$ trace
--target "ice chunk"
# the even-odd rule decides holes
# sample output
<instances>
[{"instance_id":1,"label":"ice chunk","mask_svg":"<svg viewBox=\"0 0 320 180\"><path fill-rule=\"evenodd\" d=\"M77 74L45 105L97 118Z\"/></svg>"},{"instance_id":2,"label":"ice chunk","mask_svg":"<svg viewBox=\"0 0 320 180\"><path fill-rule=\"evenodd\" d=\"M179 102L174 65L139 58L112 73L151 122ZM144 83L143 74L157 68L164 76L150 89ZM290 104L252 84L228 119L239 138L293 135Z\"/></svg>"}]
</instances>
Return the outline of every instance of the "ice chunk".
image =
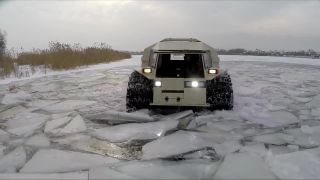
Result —
<instances>
[{"instance_id":1,"label":"ice chunk","mask_svg":"<svg viewBox=\"0 0 320 180\"><path fill-rule=\"evenodd\" d=\"M37 86L32 86L31 89L33 92L43 92L54 91L60 87L58 84L51 83L49 84L45 83L47 84L41 84Z\"/></svg>"},{"instance_id":2,"label":"ice chunk","mask_svg":"<svg viewBox=\"0 0 320 180\"><path fill-rule=\"evenodd\" d=\"M26 108L20 105L12 107L9 107L11 108L5 110L0 113L0 119L6 119L11 117L17 114L26 110L27 110Z\"/></svg>"},{"instance_id":3,"label":"ice chunk","mask_svg":"<svg viewBox=\"0 0 320 180\"><path fill-rule=\"evenodd\" d=\"M64 135L73 133L77 133L86 131L87 129L86 125L83 119L80 115L78 115L72 119L69 124L68 124L63 128L59 131L59 135Z\"/></svg>"},{"instance_id":4,"label":"ice chunk","mask_svg":"<svg viewBox=\"0 0 320 180\"><path fill-rule=\"evenodd\" d=\"M125 174L115 170L109 167L94 167L89 170L89 179L92 180L112 179L138 179L138 178L131 176Z\"/></svg>"},{"instance_id":5,"label":"ice chunk","mask_svg":"<svg viewBox=\"0 0 320 180\"><path fill-rule=\"evenodd\" d=\"M27 112L25 113L21 113L15 116L14 118L7 121L7 128L10 129L26 126L31 124L42 123L50 119L50 116L42 114L36 113L31 113Z\"/></svg>"},{"instance_id":6,"label":"ice chunk","mask_svg":"<svg viewBox=\"0 0 320 180\"><path fill-rule=\"evenodd\" d=\"M200 149L193 152L188 153L175 156L172 158L174 159L176 158L177 160L182 159L206 159L210 160L217 161L221 158L220 157L216 152L215 149L214 149L210 147L205 147L207 148Z\"/></svg>"},{"instance_id":7,"label":"ice chunk","mask_svg":"<svg viewBox=\"0 0 320 180\"><path fill-rule=\"evenodd\" d=\"M211 128L211 127L214 128L226 131L230 131L237 128L240 128L245 125L245 123L237 121L231 120L222 120L224 121L213 122L209 122L208 121L207 126Z\"/></svg>"},{"instance_id":8,"label":"ice chunk","mask_svg":"<svg viewBox=\"0 0 320 180\"><path fill-rule=\"evenodd\" d=\"M37 134L39 135L35 135L28 139L25 144L29 146L42 147L48 147L50 146L50 142L48 138L43 134Z\"/></svg>"},{"instance_id":9,"label":"ice chunk","mask_svg":"<svg viewBox=\"0 0 320 180\"><path fill-rule=\"evenodd\" d=\"M148 115L140 113L129 113L114 111L109 111L103 113L86 116L88 119L98 121L105 122L112 125L117 124L132 122L151 122L156 120Z\"/></svg>"},{"instance_id":10,"label":"ice chunk","mask_svg":"<svg viewBox=\"0 0 320 180\"><path fill-rule=\"evenodd\" d=\"M50 118L49 116L36 113L22 113L7 122L8 127L7 128L8 132L18 136L22 136L26 137L31 135L35 132L34 131L42 127L45 122Z\"/></svg>"},{"instance_id":11,"label":"ice chunk","mask_svg":"<svg viewBox=\"0 0 320 180\"><path fill-rule=\"evenodd\" d=\"M320 117L320 108L316 108L311 110L311 115L316 117Z\"/></svg>"},{"instance_id":12,"label":"ice chunk","mask_svg":"<svg viewBox=\"0 0 320 180\"><path fill-rule=\"evenodd\" d=\"M246 120L250 121L255 123L262 124L267 127L272 127L270 128L276 127L280 127L285 126L290 124L294 124L300 122L296 116L295 116L291 113L284 111L279 111L264 113L258 113L253 111L249 111L247 112L241 112L240 114L243 119Z\"/></svg>"},{"instance_id":13,"label":"ice chunk","mask_svg":"<svg viewBox=\"0 0 320 180\"><path fill-rule=\"evenodd\" d=\"M244 146L240 149L240 153L241 152L253 153L258 155L262 157L266 156L267 152L267 151L264 144L262 143L258 143L254 144L249 144Z\"/></svg>"},{"instance_id":14,"label":"ice chunk","mask_svg":"<svg viewBox=\"0 0 320 180\"><path fill-rule=\"evenodd\" d=\"M223 162L220 166L214 177L214 179L277 179L270 169L268 167L264 160L258 156L253 154L243 153L237 153L233 154L230 154L226 156Z\"/></svg>"},{"instance_id":15,"label":"ice chunk","mask_svg":"<svg viewBox=\"0 0 320 180\"><path fill-rule=\"evenodd\" d=\"M302 147L307 148L315 147L320 145L320 135L319 128L320 126L316 126L312 127L302 126L301 128L289 129L285 131L287 133L294 137L294 141L290 144L293 144L298 145Z\"/></svg>"},{"instance_id":16,"label":"ice chunk","mask_svg":"<svg viewBox=\"0 0 320 180\"><path fill-rule=\"evenodd\" d=\"M213 146L218 155L224 155L232 153L237 151L240 150L242 146L239 141L234 140L232 141L227 141L220 144L214 144Z\"/></svg>"},{"instance_id":17,"label":"ice chunk","mask_svg":"<svg viewBox=\"0 0 320 180\"><path fill-rule=\"evenodd\" d=\"M23 147L19 147L17 148L8 154L3 157L0 161L0 173L11 172L15 172L20 168L26 163L26 153Z\"/></svg>"},{"instance_id":18,"label":"ice chunk","mask_svg":"<svg viewBox=\"0 0 320 180\"><path fill-rule=\"evenodd\" d=\"M50 105L54 104L59 102L60 101L50 100L34 100L36 101L32 101L27 104L28 107L36 108L40 108Z\"/></svg>"},{"instance_id":19,"label":"ice chunk","mask_svg":"<svg viewBox=\"0 0 320 180\"><path fill-rule=\"evenodd\" d=\"M163 121L146 123L136 123L126 124L109 127L98 129L93 132L94 136L100 139L107 140L111 142L123 142L133 140L147 140L154 139L158 138L162 136L168 131L176 128L178 124L178 120L167 120Z\"/></svg>"},{"instance_id":20,"label":"ice chunk","mask_svg":"<svg viewBox=\"0 0 320 180\"><path fill-rule=\"evenodd\" d=\"M68 136L64 136L56 139L51 139L51 141L52 141L59 144L64 145L69 145L79 142L86 142L90 140L91 138L92 137L87 135L81 134L72 134Z\"/></svg>"},{"instance_id":21,"label":"ice chunk","mask_svg":"<svg viewBox=\"0 0 320 180\"><path fill-rule=\"evenodd\" d=\"M320 94L317 95L311 99L313 100L305 105L308 107L313 108L319 108L320 100Z\"/></svg>"},{"instance_id":22,"label":"ice chunk","mask_svg":"<svg viewBox=\"0 0 320 180\"><path fill-rule=\"evenodd\" d=\"M26 93L22 91L20 91L16 93L9 93L4 96L1 103L4 104L15 104L23 102L27 102L26 101L31 99L31 95Z\"/></svg>"},{"instance_id":23,"label":"ice chunk","mask_svg":"<svg viewBox=\"0 0 320 180\"><path fill-rule=\"evenodd\" d=\"M293 150L287 147L288 146L283 146L269 145L268 148L269 149L268 153L271 153L273 155L284 154L293 152L296 150Z\"/></svg>"},{"instance_id":24,"label":"ice chunk","mask_svg":"<svg viewBox=\"0 0 320 180\"><path fill-rule=\"evenodd\" d=\"M282 133L275 133L271 134L267 134L255 136L252 139L253 141L260 142L267 144L280 145L284 144L291 143L294 141L294 137L290 135Z\"/></svg>"},{"instance_id":25,"label":"ice chunk","mask_svg":"<svg viewBox=\"0 0 320 180\"><path fill-rule=\"evenodd\" d=\"M60 128L68 123L69 123L72 118L70 117L60 117L62 118L54 119L52 120L47 122L44 129L44 132L48 134L55 134L60 131L57 131L58 128Z\"/></svg>"},{"instance_id":26,"label":"ice chunk","mask_svg":"<svg viewBox=\"0 0 320 180\"><path fill-rule=\"evenodd\" d=\"M88 138L90 139L85 139L77 141L75 141L71 143L71 147L72 149L84 151L103 155L107 155L111 157L114 157L118 159L132 160L136 159L140 159L141 155L141 152L139 148L129 147L121 147L115 144L93 138Z\"/></svg>"},{"instance_id":27,"label":"ice chunk","mask_svg":"<svg viewBox=\"0 0 320 180\"><path fill-rule=\"evenodd\" d=\"M208 146L208 142L207 144L200 135L202 133L190 132L183 131L179 131L175 133L174 133L151 142L143 146L142 150L143 154L142 159L144 159L149 160L147 159L164 158L171 157L177 155L201 149Z\"/></svg>"},{"instance_id":28,"label":"ice chunk","mask_svg":"<svg viewBox=\"0 0 320 180\"><path fill-rule=\"evenodd\" d=\"M68 112L78 108L81 108L85 106L91 105L97 102L93 101L81 100L67 100L62 102L50 105L42 108L44 110L51 113L59 113Z\"/></svg>"},{"instance_id":29,"label":"ice chunk","mask_svg":"<svg viewBox=\"0 0 320 180\"><path fill-rule=\"evenodd\" d=\"M194 115L193 111L191 110L186 110L188 111L184 111L168 115L164 118L169 119L178 120L181 119L186 118L186 117Z\"/></svg>"},{"instance_id":30,"label":"ice chunk","mask_svg":"<svg viewBox=\"0 0 320 180\"><path fill-rule=\"evenodd\" d=\"M111 163L119 162L119 160L113 158L97 155L77 152L69 151L65 151L53 149L43 149L35 153L35 154L20 171L22 173L48 173L69 172L74 171L87 170L92 167L101 166ZM47 162L44 166L43 162Z\"/></svg>"},{"instance_id":31,"label":"ice chunk","mask_svg":"<svg viewBox=\"0 0 320 180\"><path fill-rule=\"evenodd\" d=\"M312 149L308 150L300 151L295 152L286 154L282 154L269 157L268 160L269 165L274 173L281 179L318 179L320 176L320 148L315 148L317 149Z\"/></svg>"},{"instance_id":32,"label":"ice chunk","mask_svg":"<svg viewBox=\"0 0 320 180\"><path fill-rule=\"evenodd\" d=\"M4 179L8 180L12 179L13 180L22 179L27 180L55 180L53 179L60 180L69 180L73 179L82 180L88 180L88 171L78 171L80 172L61 173L46 173L42 174L40 173L36 174L32 173L1 173L0 175L0 179Z\"/></svg>"},{"instance_id":33,"label":"ice chunk","mask_svg":"<svg viewBox=\"0 0 320 180\"><path fill-rule=\"evenodd\" d=\"M0 143L8 141L10 136L9 135L9 134L1 129L0 130Z\"/></svg>"},{"instance_id":34,"label":"ice chunk","mask_svg":"<svg viewBox=\"0 0 320 180\"><path fill-rule=\"evenodd\" d=\"M166 161L156 160L154 161L132 161L116 167L118 171L130 176L138 177L140 179L208 179L212 177L218 166L215 162L203 160L194 160L176 161L178 162L172 161Z\"/></svg>"}]
</instances>

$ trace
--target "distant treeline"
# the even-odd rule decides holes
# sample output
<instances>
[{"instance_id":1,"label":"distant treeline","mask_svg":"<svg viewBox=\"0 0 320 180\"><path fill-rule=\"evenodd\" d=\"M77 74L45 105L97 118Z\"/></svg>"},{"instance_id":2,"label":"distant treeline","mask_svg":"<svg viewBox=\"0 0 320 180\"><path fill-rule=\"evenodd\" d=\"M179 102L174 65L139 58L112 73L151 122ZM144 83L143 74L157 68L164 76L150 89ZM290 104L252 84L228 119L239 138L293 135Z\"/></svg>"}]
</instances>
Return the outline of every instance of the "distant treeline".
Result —
<instances>
[{"instance_id":1,"label":"distant treeline","mask_svg":"<svg viewBox=\"0 0 320 180\"><path fill-rule=\"evenodd\" d=\"M235 48L237 49L231 49L227 50L223 49L217 49L218 54L221 55L243 55L262 56L275 56L294 57L299 57L316 58L320 58L320 53L315 51L311 49L306 51L305 50L295 51L280 51L274 50L266 51L257 49L255 50L248 50L240 48ZM134 52L129 52L130 54L135 55L142 55L143 53L143 51L136 51Z\"/></svg>"},{"instance_id":2,"label":"distant treeline","mask_svg":"<svg viewBox=\"0 0 320 180\"><path fill-rule=\"evenodd\" d=\"M320 53L315 51L311 49L307 50L308 51L303 50L297 51L282 51L272 50L266 51L258 49L254 50L248 50L240 48L235 48L237 49L224 50L226 49L217 49L219 55L244 55L263 56L277 56L296 57L301 57L318 58L320 57Z\"/></svg>"}]
</instances>

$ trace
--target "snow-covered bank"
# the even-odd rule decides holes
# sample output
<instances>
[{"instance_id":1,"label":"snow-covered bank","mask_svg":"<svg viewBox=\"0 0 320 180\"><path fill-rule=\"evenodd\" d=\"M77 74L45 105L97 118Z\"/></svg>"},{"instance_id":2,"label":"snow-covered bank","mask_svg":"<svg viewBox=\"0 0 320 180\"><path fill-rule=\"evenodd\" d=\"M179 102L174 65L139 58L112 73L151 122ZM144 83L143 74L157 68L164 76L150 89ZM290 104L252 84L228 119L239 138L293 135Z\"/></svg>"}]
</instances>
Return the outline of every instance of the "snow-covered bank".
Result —
<instances>
[{"instance_id":1,"label":"snow-covered bank","mask_svg":"<svg viewBox=\"0 0 320 180\"><path fill-rule=\"evenodd\" d=\"M30 68L24 67L25 71L27 71L28 77L17 78L13 76L4 79L0 79L0 84L7 84L14 81L27 80L25 79L37 78L45 76L60 75L64 74L80 72L84 71L99 70L108 69L117 67L128 66L139 66L140 64L141 55L133 55L131 59L127 59L115 62L86 66L71 70L54 71L49 69L45 71L41 68L37 68L33 74ZM320 59L301 58L283 57L260 56L251 56L229 55L219 55L221 61L234 61L263 62L273 62L294 64L307 65L320 66Z\"/></svg>"},{"instance_id":2,"label":"snow-covered bank","mask_svg":"<svg viewBox=\"0 0 320 180\"><path fill-rule=\"evenodd\" d=\"M239 61L258 62L264 62L283 63L294 64L307 65L320 66L320 59L303 58L287 57L283 57L265 56L250 56L232 55L219 55L220 59L223 61Z\"/></svg>"},{"instance_id":3,"label":"snow-covered bank","mask_svg":"<svg viewBox=\"0 0 320 180\"><path fill-rule=\"evenodd\" d=\"M115 62L99 64L87 66L84 66L76 69L68 70L55 71L53 70L47 69L46 72L42 69L38 69L33 73L32 73L30 68L25 67L25 71L28 71L28 77L25 77L17 78L13 76L3 79L0 78L0 84L6 84L15 81L25 80L28 79L44 77L44 76L61 75L71 73L75 73L79 72L97 70L115 68L113 67L129 66L136 65L141 62L140 61L140 57L142 56L132 56L132 58L119 61Z\"/></svg>"}]
</instances>

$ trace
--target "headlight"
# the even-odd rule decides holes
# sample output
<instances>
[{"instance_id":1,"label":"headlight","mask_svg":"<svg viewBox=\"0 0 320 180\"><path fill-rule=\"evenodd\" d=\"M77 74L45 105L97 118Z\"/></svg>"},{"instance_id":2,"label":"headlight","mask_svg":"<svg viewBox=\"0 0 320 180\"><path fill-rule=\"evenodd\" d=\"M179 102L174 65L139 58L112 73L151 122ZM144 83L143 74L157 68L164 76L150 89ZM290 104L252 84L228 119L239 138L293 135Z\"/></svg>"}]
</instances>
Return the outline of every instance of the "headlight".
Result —
<instances>
[{"instance_id":1,"label":"headlight","mask_svg":"<svg viewBox=\"0 0 320 180\"><path fill-rule=\"evenodd\" d=\"M151 73L152 72L151 68L143 68L143 73Z\"/></svg>"},{"instance_id":2,"label":"headlight","mask_svg":"<svg viewBox=\"0 0 320 180\"><path fill-rule=\"evenodd\" d=\"M185 87L189 87L190 89L190 87L197 88L197 87L201 88L205 87L205 82L201 81L185 81Z\"/></svg>"},{"instance_id":3,"label":"headlight","mask_svg":"<svg viewBox=\"0 0 320 180\"><path fill-rule=\"evenodd\" d=\"M154 85L157 87L161 87L161 81L155 81Z\"/></svg>"},{"instance_id":4,"label":"headlight","mask_svg":"<svg viewBox=\"0 0 320 180\"><path fill-rule=\"evenodd\" d=\"M218 70L216 69L209 69L208 72L210 74L217 74L218 72Z\"/></svg>"},{"instance_id":5,"label":"headlight","mask_svg":"<svg viewBox=\"0 0 320 180\"><path fill-rule=\"evenodd\" d=\"M196 81L192 81L191 84L192 87L198 87L199 85L200 84Z\"/></svg>"}]
</instances>

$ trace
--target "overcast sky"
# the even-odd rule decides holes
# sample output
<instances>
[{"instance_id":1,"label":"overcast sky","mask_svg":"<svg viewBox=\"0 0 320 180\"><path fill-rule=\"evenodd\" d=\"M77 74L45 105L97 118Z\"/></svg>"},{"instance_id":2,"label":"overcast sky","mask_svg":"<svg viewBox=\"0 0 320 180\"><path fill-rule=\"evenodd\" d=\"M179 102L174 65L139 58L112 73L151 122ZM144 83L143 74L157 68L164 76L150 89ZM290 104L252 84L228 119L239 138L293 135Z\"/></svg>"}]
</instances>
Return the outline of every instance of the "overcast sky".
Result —
<instances>
[{"instance_id":1,"label":"overcast sky","mask_svg":"<svg viewBox=\"0 0 320 180\"><path fill-rule=\"evenodd\" d=\"M49 40L70 43L80 43L84 46L91 45L95 42L105 42L115 49L126 50L140 50L155 42L167 37L195 37L215 47L228 49L237 47L251 49L259 48L267 50L271 49L280 50L314 49L320 51L320 1L258 1L183 1L100 1L0 1L0 29L7 31L7 47L21 47L25 49L40 48L47 48Z\"/></svg>"}]
</instances>

